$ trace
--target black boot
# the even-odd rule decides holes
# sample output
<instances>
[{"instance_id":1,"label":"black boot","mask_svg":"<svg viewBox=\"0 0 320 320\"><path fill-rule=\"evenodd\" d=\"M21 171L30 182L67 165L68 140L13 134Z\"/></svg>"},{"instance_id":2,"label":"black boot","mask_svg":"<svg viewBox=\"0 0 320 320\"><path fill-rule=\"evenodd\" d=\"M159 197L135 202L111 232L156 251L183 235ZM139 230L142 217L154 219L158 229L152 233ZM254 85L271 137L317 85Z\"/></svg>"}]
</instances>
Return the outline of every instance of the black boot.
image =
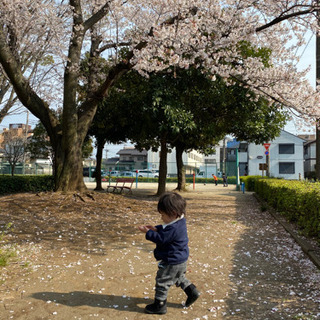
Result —
<instances>
[{"instance_id":1,"label":"black boot","mask_svg":"<svg viewBox=\"0 0 320 320\"><path fill-rule=\"evenodd\" d=\"M145 312L149 314L164 314L167 312L167 308L166 304L167 300L161 301L157 299L156 298L153 304L150 304L145 307Z\"/></svg>"},{"instance_id":2,"label":"black boot","mask_svg":"<svg viewBox=\"0 0 320 320\"><path fill-rule=\"evenodd\" d=\"M189 307L192 304L199 298L200 294L200 293L193 284L191 284L184 290L187 295L187 299L185 303L185 307Z\"/></svg>"}]
</instances>

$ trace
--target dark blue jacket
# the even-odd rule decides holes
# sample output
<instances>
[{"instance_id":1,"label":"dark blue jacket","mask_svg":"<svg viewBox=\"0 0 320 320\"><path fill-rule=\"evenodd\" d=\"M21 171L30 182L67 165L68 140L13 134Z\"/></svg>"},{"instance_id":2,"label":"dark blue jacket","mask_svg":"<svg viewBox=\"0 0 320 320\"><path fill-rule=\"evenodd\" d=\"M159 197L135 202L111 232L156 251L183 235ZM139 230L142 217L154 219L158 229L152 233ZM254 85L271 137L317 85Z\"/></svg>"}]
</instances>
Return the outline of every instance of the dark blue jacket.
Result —
<instances>
[{"instance_id":1,"label":"dark blue jacket","mask_svg":"<svg viewBox=\"0 0 320 320\"><path fill-rule=\"evenodd\" d=\"M156 243L156 247L154 251L154 257L158 260L162 260L170 265L174 265L182 263L187 261L189 255L188 240L187 230L186 223L186 219L182 218L174 223L169 225L165 228L161 225L156 226L158 232L150 230L146 233L146 239Z\"/></svg>"}]
</instances>

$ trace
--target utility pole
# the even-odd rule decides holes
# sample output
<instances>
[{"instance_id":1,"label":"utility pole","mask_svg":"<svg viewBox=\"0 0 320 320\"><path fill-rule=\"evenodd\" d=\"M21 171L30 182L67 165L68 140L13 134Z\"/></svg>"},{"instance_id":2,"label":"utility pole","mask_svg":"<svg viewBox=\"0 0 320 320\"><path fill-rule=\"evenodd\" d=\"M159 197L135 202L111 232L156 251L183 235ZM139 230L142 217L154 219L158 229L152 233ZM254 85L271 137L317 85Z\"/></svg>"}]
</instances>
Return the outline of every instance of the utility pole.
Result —
<instances>
[{"instance_id":1,"label":"utility pole","mask_svg":"<svg viewBox=\"0 0 320 320\"><path fill-rule=\"evenodd\" d=\"M225 173L226 173L226 139L224 136L223 143L223 165L222 172Z\"/></svg>"},{"instance_id":2,"label":"utility pole","mask_svg":"<svg viewBox=\"0 0 320 320\"><path fill-rule=\"evenodd\" d=\"M316 122L316 169L315 167L316 175L316 179L320 181L320 119L318 118ZM316 85L320 84L320 36L319 31L317 31L316 36ZM317 24L319 28L320 26L320 17L319 10L317 10ZM319 5L319 0L317 0L317 5Z\"/></svg>"}]
</instances>

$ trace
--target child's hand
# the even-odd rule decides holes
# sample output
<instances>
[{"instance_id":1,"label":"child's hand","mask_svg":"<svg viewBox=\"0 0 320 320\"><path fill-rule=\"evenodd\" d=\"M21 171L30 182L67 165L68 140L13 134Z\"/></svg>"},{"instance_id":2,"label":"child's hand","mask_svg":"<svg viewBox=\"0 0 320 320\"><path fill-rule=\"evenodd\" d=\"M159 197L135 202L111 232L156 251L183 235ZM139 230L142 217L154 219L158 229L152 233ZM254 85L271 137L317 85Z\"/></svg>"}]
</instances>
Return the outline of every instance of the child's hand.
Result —
<instances>
[{"instance_id":1,"label":"child's hand","mask_svg":"<svg viewBox=\"0 0 320 320\"><path fill-rule=\"evenodd\" d=\"M146 233L150 230L156 231L158 230L154 227L149 225L145 226L138 226L138 229L142 232Z\"/></svg>"},{"instance_id":2,"label":"child's hand","mask_svg":"<svg viewBox=\"0 0 320 320\"><path fill-rule=\"evenodd\" d=\"M138 226L138 228L141 232L148 233L146 232L150 229L146 227L148 226Z\"/></svg>"},{"instance_id":3,"label":"child's hand","mask_svg":"<svg viewBox=\"0 0 320 320\"><path fill-rule=\"evenodd\" d=\"M157 232L157 228L153 226L149 225L146 226L146 227L151 230Z\"/></svg>"}]
</instances>

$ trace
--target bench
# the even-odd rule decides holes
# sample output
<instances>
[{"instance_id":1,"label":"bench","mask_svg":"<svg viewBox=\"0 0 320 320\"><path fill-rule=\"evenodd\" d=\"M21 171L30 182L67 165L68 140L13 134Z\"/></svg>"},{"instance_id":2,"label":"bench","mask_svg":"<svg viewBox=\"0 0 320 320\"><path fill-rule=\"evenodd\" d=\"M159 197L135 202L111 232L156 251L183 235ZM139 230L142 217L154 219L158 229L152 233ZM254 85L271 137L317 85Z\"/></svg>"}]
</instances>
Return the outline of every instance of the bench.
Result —
<instances>
[{"instance_id":1,"label":"bench","mask_svg":"<svg viewBox=\"0 0 320 320\"><path fill-rule=\"evenodd\" d=\"M107 188L107 192L109 192L109 188L114 190L111 191L114 192L119 191L119 193L123 193L121 192L125 189L129 190L127 191L132 194L132 187L133 183L135 180L135 178L116 178L116 184L114 185L109 185Z\"/></svg>"}]
</instances>

